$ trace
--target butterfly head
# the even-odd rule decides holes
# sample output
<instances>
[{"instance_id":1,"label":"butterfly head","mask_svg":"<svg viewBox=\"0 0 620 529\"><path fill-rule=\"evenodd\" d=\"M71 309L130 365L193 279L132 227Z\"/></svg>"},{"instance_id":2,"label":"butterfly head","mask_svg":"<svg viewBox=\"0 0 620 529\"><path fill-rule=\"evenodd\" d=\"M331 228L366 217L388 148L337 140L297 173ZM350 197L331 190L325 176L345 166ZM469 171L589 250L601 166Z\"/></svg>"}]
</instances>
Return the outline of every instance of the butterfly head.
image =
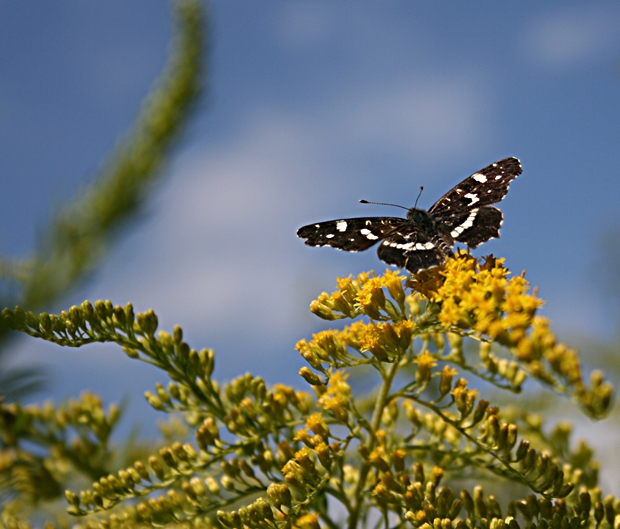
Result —
<instances>
[{"instance_id":1,"label":"butterfly head","mask_svg":"<svg viewBox=\"0 0 620 529\"><path fill-rule=\"evenodd\" d=\"M408 210L407 219L415 224L422 232L427 233L431 232L435 229L436 222L428 211L414 207Z\"/></svg>"}]
</instances>

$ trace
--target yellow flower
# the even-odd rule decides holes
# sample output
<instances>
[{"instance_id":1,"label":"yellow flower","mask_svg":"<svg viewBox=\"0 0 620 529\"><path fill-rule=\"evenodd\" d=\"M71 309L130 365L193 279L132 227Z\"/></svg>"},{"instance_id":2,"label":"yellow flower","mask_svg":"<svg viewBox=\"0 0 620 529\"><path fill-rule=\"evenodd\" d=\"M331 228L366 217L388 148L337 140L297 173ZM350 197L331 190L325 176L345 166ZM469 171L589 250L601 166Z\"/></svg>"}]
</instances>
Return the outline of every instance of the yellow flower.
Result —
<instances>
[{"instance_id":1,"label":"yellow flower","mask_svg":"<svg viewBox=\"0 0 620 529\"><path fill-rule=\"evenodd\" d=\"M349 403L351 396L351 390L349 385L346 381L349 375L342 371L335 371L332 375L326 390L321 396L318 401L318 405L324 409L330 411L336 418L342 422L347 422Z\"/></svg>"},{"instance_id":2,"label":"yellow flower","mask_svg":"<svg viewBox=\"0 0 620 529\"><path fill-rule=\"evenodd\" d=\"M488 359L486 366L492 376L500 376L514 384L517 379L521 385L526 372L559 392L570 393L593 415L600 416L609 405L610 389L605 383L588 389L582 377L576 353L557 341L550 329L547 320L536 315L543 302L531 288L524 275L511 276L502 259L489 256L480 261L462 250L442 266L426 270L409 277L404 284L400 271L387 270L383 276L377 277L371 272L352 277L338 279L338 290L331 295L323 294L313 303L317 314L328 319L367 316L375 321L356 321L341 331L315 335L310 343L302 340L296 347L314 369L327 374L327 368L344 359L349 362L354 358L347 347L362 352L370 352L378 362L393 362L410 349L415 338L449 334L451 347L448 359L459 364L465 361L461 345L455 347L453 338L458 336L461 342L467 336L501 345L507 348L519 364ZM432 376L436 366L433 356L425 350L416 359L418 384L425 384ZM327 394L324 386L315 386L315 390L324 397L322 406L343 419L347 403L331 393ZM449 386L450 378L447 373L442 373L443 391ZM438 346L439 355L443 348Z\"/></svg>"},{"instance_id":3,"label":"yellow flower","mask_svg":"<svg viewBox=\"0 0 620 529\"><path fill-rule=\"evenodd\" d=\"M357 298L358 305L369 317L376 319L382 319L381 311L385 311L386 305L386 301L385 294L383 290L383 282L382 278L372 277L367 280L363 285L362 290L358 293Z\"/></svg>"},{"instance_id":4,"label":"yellow flower","mask_svg":"<svg viewBox=\"0 0 620 529\"><path fill-rule=\"evenodd\" d=\"M327 441L329 434L329 429L320 412L315 412L308 417L306 421L307 427L316 435L322 437L324 441Z\"/></svg>"},{"instance_id":5,"label":"yellow flower","mask_svg":"<svg viewBox=\"0 0 620 529\"><path fill-rule=\"evenodd\" d=\"M294 525L295 529L321 529L318 521L318 517L315 514L309 513L302 516L296 521Z\"/></svg>"},{"instance_id":6,"label":"yellow flower","mask_svg":"<svg viewBox=\"0 0 620 529\"><path fill-rule=\"evenodd\" d=\"M339 338L341 342L348 346L353 348L360 349L360 337L366 328L367 324L361 321L357 321L346 327L338 334Z\"/></svg>"},{"instance_id":7,"label":"yellow flower","mask_svg":"<svg viewBox=\"0 0 620 529\"><path fill-rule=\"evenodd\" d=\"M380 329L377 325L371 324L365 326L359 330L361 330L359 337L359 345L361 351L368 351L372 353L374 357L381 361L388 361L390 360L387 349L382 342L383 336Z\"/></svg>"},{"instance_id":8,"label":"yellow flower","mask_svg":"<svg viewBox=\"0 0 620 529\"><path fill-rule=\"evenodd\" d=\"M414 359L414 362L418 364L416 375L416 381L419 383L425 383L429 381L431 377L432 368L436 366L437 362L433 356L429 352L425 350L418 357Z\"/></svg>"}]
</instances>

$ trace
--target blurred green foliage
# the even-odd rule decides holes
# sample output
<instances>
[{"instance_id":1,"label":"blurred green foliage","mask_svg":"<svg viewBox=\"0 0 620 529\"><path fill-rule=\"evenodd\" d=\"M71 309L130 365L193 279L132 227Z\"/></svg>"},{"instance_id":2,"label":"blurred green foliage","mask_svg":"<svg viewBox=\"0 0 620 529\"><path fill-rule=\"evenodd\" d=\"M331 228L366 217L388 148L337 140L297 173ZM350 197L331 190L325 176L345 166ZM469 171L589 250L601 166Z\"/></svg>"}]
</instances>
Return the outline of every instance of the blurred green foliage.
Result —
<instances>
[{"instance_id":1,"label":"blurred green foliage","mask_svg":"<svg viewBox=\"0 0 620 529\"><path fill-rule=\"evenodd\" d=\"M1 276L4 283L2 305L7 306L18 304L32 310L48 308L99 264L113 238L128 221L139 213L141 205L157 182L167 157L191 115L204 84L206 57L205 48L208 26L204 5L198 0L177 0L172 3L176 25L172 52L162 74L144 100L141 111L131 131L119 140L113 152L89 185L79 190L69 203L58 210L41 236L31 258L13 262L6 260L0 263ZM41 387L43 376L40 370L29 368L7 368L6 363L11 350L7 346L7 328L0 322L0 395L7 399L13 399Z\"/></svg>"}]
</instances>

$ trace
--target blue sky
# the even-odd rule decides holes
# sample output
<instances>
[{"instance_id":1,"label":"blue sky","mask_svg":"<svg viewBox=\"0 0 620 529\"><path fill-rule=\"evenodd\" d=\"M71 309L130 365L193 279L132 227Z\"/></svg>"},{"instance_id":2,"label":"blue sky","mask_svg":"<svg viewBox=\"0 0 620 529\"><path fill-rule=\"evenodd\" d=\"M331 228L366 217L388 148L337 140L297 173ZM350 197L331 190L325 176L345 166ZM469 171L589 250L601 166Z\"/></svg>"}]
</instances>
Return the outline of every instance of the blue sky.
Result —
<instances>
[{"instance_id":1,"label":"blue sky","mask_svg":"<svg viewBox=\"0 0 620 529\"><path fill-rule=\"evenodd\" d=\"M614 338L618 324L599 282L604 230L620 225L618 158L620 123L620 3L611 1L563 2L281 1L261 2L216 0L212 4L213 25L210 87L142 218L119 240L99 271L58 305L58 310L87 299L109 298L115 303L133 302L137 310L156 309L163 329L181 323L191 346L215 348L218 375L227 379L250 370L272 382L300 383L296 373L301 363L293 348L296 341L325 326L306 310L310 301L323 290L333 290L336 276L385 267L372 250L358 255L304 246L295 229L310 222L352 216L399 214L391 208L359 205L360 198L412 206L420 186L425 186L419 205L426 208L461 179L495 160L511 155L521 159L524 170L501 205L505 218L501 237L475 250L476 256L494 252L518 275L522 269L547 303L543 310L559 333ZM0 2L0 226L0 253L12 257L27 256L52 211L88 180L136 115L141 101L164 64L171 34L169 5L151 0L91 2ZM129 408L134 417L146 409L139 396L163 377L108 346L71 351L21 338L14 361L47 365L51 369L52 397L75 395L88 386L111 400L132 394L138 401Z\"/></svg>"}]
</instances>

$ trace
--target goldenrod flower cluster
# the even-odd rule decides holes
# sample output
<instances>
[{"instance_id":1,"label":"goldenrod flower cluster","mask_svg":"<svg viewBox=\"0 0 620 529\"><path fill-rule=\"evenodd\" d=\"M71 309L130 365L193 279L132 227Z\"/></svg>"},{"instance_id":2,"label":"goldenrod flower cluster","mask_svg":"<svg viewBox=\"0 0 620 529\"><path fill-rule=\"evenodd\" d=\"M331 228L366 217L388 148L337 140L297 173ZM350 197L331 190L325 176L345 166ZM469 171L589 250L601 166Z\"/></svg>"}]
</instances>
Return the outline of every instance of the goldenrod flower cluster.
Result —
<instances>
[{"instance_id":1,"label":"goldenrod flower cluster","mask_svg":"<svg viewBox=\"0 0 620 529\"><path fill-rule=\"evenodd\" d=\"M346 327L321 331L295 346L307 364L298 372L312 390L308 393L283 384L268 386L262 378L246 373L223 385L213 379L215 354L211 349L192 350L178 325L171 333L158 329L158 318L152 310L136 314L132 305L116 306L109 301L85 302L57 315L4 309L1 316L10 327L41 339L74 348L96 342L114 342L132 359L144 360L166 373L170 380L144 395L153 408L183 418L182 427L167 426L169 443L119 469L109 471L107 441L119 413L114 407L106 415L99 400L89 395L65 408L26 408L0 403L0 425L8 450L0 451L0 472L29 456L18 443L23 440L45 443L54 450L47 456L33 457L17 477L32 488L38 477L52 471L54 480L40 480L60 487L62 471L92 469L92 486L80 492L64 491L71 515L91 517L86 528L182 526L252 529L363 527L379 519L381 527L408 526L424 529L518 529L525 523L529 529L569 529L604 523L619 526L620 503L611 496L603 498L597 486L597 466L587 445L571 450L570 428L561 424L549 433L542 420L522 410L503 410L483 397L476 378L517 394L529 375L558 392L570 394L590 414L600 416L608 410L612 388L595 372L590 388L584 383L576 353L556 341L546 320L537 313L542 303L530 290L524 276L512 276L500 259L488 258L481 263L463 252L443 265L408 278L398 271L339 279L335 293L322 293L310 309L327 320L354 319ZM496 494L486 494L480 485L458 489L457 484L476 483L484 479L512 500L504 507ZM84 437L72 460L63 435L72 428ZM87 439L94 435L98 442L88 444Z\"/></svg>"},{"instance_id":2,"label":"goldenrod flower cluster","mask_svg":"<svg viewBox=\"0 0 620 529\"><path fill-rule=\"evenodd\" d=\"M365 360L353 360L347 347L370 353L379 362L394 362L402 351L406 352L416 337L432 343L438 351L431 356L436 360L449 360L493 382L502 382L518 392L528 374L561 393L567 393L577 400L589 414L599 417L605 414L611 402L611 388L596 371L592 374L590 388L583 379L577 353L558 341L550 329L548 320L536 313L543 303L530 288L523 275L512 276L501 260L490 256L481 263L462 251L456 258L448 260L444 266L421 272L408 280L398 271L388 271L382 276L364 273L355 278L338 278L338 289L331 294L323 293L310 306L311 311L325 319L356 318L366 316L370 321L357 321L340 331L325 331L314 335L312 342L300 341L296 347L313 368L325 373L323 363L327 357L339 365L352 365ZM471 338L479 342L479 359L486 372L465 364L462 354L463 338ZM409 359L418 364L418 379L427 379L433 364L428 351ZM505 348L514 360L498 358L491 348L491 344ZM446 341L450 344L449 355L441 355Z\"/></svg>"}]
</instances>

